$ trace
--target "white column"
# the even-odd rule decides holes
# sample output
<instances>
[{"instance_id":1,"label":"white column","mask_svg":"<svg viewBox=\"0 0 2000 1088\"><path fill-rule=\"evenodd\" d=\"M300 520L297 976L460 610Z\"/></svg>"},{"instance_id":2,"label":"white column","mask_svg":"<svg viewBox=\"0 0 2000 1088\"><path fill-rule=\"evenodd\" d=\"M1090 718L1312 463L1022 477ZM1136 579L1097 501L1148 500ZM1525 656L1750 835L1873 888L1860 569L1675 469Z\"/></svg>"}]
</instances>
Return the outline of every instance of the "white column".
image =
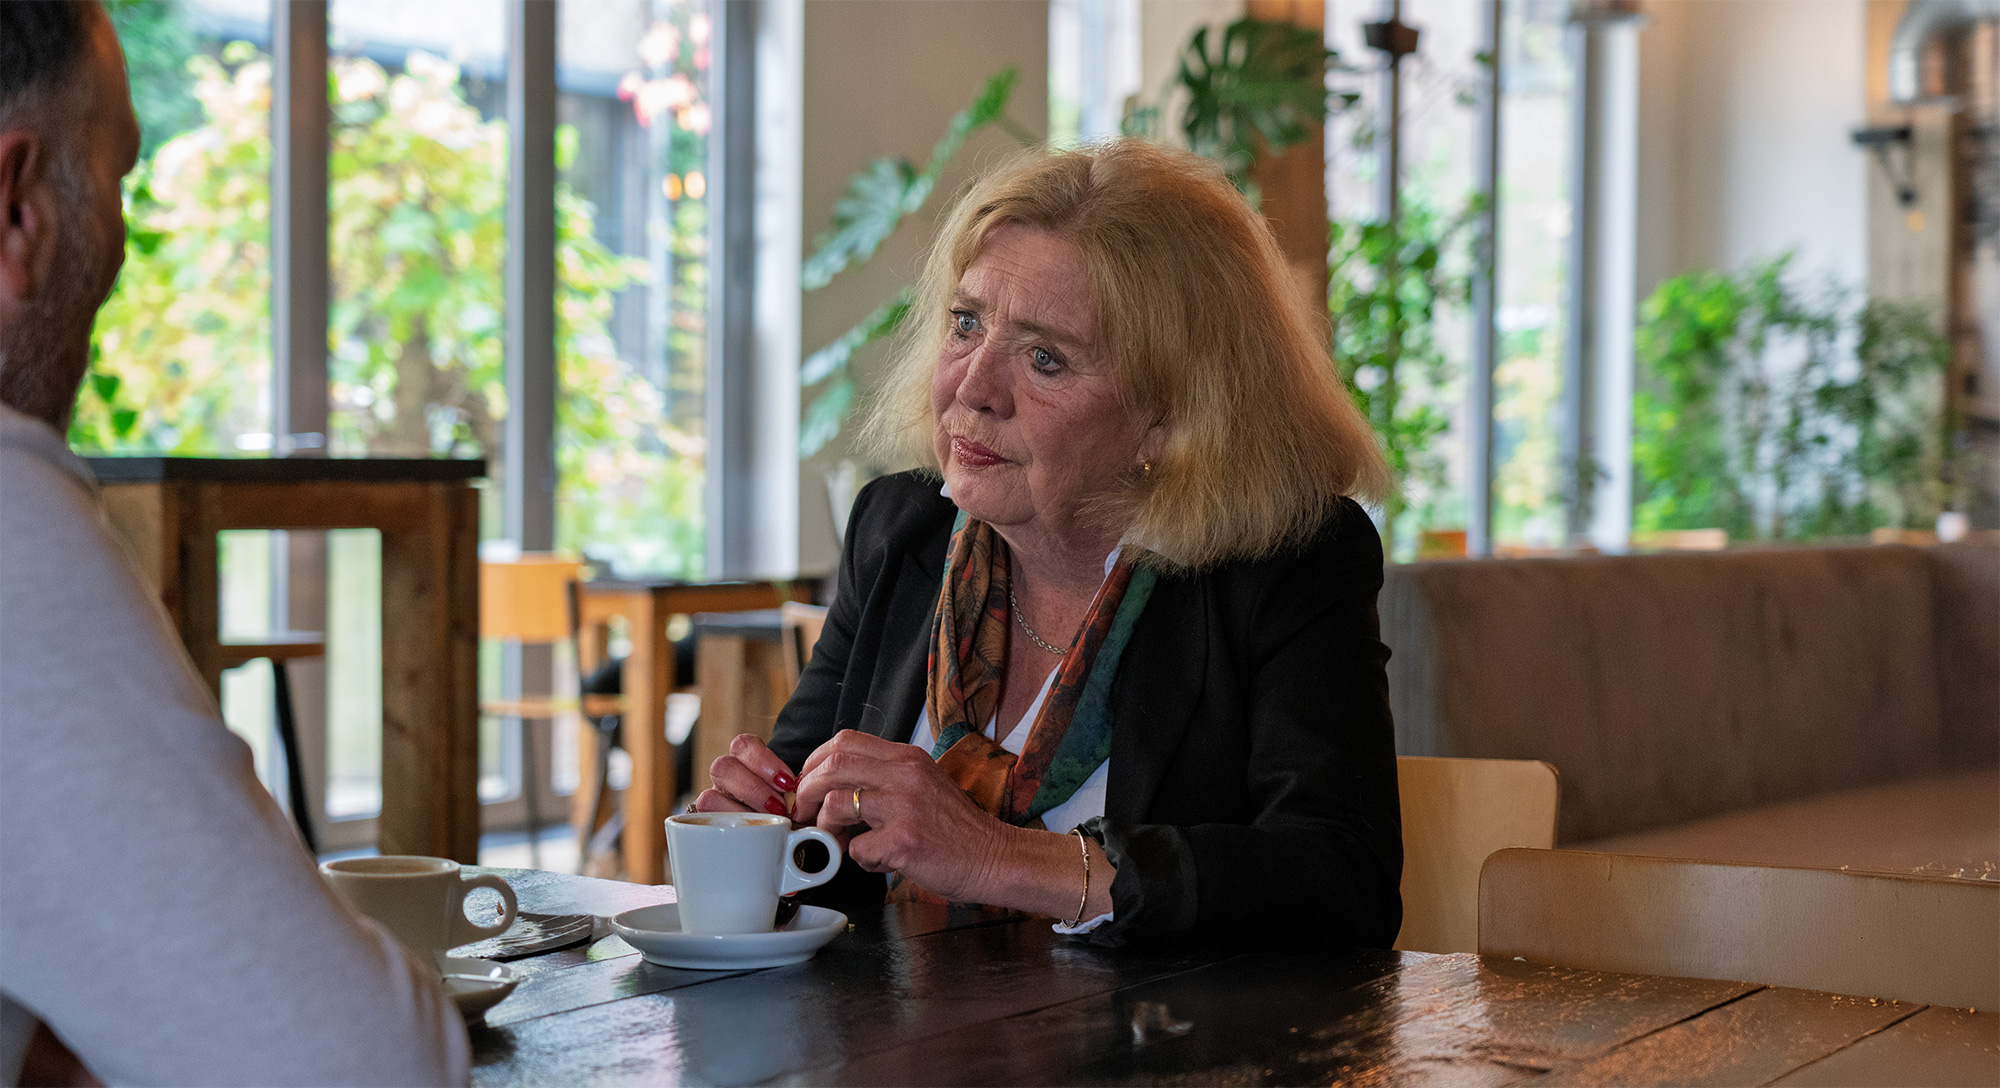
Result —
<instances>
[{"instance_id":1,"label":"white column","mask_svg":"<svg viewBox=\"0 0 2000 1088\"><path fill-rule=\"evenodd\" d=\"M725 150L739 137L753 141L744 155L726 155L719 197L724 203L747 202L749 221L729 249L719 254L723 281L744 284L750 293L750 312L718 339L722 349L711 357L708 479L710 516L708 573L713 577L794 574L798 568L798 434L801 286L805 12L802 0L760 0L751 19L733 3L723 25L725 64L738 64L737 74L724 73L721 121ZM740 101L744 83L740 66L750 63L749 103ZM726 175L731 161L739 165L736 177ZM732 264L751 261L748 273ZM725 303L724 317L738 312Z\"/></svg>"},{"instance_id":2,"label":"white column","mask_svg":"<svg viewBox=\"0 0 2000 1088\"><path fill-rule=\"evenodd\" d=\"M1632 507L1632 398L1634 382L1633 330L1636 306L1636 244L1638 33L1644 24L1629 5L1615 2L1579 6L1569 31L1574 67L1573 104L1572 229L1569 254L1562 404L1562 456L1566 472L1570 538L1609 552L1624 551L1629 542Z\"/></svg>"},{"instance_id":3,"label":"white column","mask_svg":"<svg viewBox=\"0 0 2000 1088\"><path fill-rule=\"evenodd\" d=\"M272 177L271 182L272 450L275 455L324 450L328 414L327 331L329 280L328 243L328 200L327 3L323 0L301 0L272 7Z\"/></svg>"},{"instance_id":4,"label":"white column","mask_svg":"<svg viewBox=\"0 0 2000 1088\"><path fill-rule=\"evenodd\" d=\"M1496 327L1500 135L1501 59L1501 0L1481 0L1478 9L1481 49L1489 59L1482 76L1476 105L1477 139L1474 186L1486 197L1475 240L1475 264L1471 287L1472 320L1470 362L1467 386L1467 552L1472 556L1492 555L1494 373L1497 355Z\"/></svg>"},{"instance_id":5,"label":"white column","mask_svg":"<svg viewBox=\"0 0 2000 1088\"><path fill-rule=\"evenodd\" d=\"M553 548L556 471L554 449L556 379L554 162L556 22L556 4L534 0L510 0L507 10L508 205L505 267L508 407L503 452L503 521L506 535L527 552Z\"/></svg>"}]
</instances>

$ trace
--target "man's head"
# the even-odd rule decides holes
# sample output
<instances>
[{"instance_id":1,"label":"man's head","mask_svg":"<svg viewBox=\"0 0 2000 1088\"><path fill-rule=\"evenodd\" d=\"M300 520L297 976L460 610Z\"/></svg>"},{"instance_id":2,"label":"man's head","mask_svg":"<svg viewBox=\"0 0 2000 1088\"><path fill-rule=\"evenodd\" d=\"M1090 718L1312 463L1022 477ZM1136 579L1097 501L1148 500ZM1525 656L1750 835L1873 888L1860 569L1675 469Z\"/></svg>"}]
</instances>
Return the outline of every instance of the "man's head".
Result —
<instances>
[{"instance_id":1,"label":"man's head","mask_svg":"<svg viewBox=\"0 0 2000 1088\"><path fill-rule=\"evenodd\" d=\"M121 51L109 19L100 5L62 0L12 0L0 3L0 402L65 430L88 362L90 333L95 313L109 293L123 260L125 238L119 179L135 164L139 142Z\"/></svg>"}]
</instances>

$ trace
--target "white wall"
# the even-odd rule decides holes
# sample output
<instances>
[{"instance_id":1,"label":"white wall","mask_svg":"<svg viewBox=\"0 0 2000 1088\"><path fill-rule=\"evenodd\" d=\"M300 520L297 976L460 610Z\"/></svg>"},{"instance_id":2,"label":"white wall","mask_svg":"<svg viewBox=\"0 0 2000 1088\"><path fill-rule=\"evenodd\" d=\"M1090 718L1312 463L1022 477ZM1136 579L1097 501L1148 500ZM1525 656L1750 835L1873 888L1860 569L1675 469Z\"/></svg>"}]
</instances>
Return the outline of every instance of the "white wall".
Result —
<instances>
[{"instance_id":1,"label":"white wall","mask_svg":"<svg viewBox=\"0 0 2000 1088\"><path fill-rule=\"evenodd\" d=\"M1140 27L1140 98L1150 104L1160 98L1163 87L1177 74L1182 51L1196 29L1204 25L1212 26L1210 49L1215 50L1221 28L1245 15L1245 0L1142 0L1139 11ZM1181 110L1180 99L1171 96L1162 104L1163 132L1171 141L1178 138L1177 120Z\"/></svg>"},{"instance_id":2,"label":"white wall","mask_svg":"<svg viewBox=\"0 0 2000 1088\"><path fill-rule=\"evenodd\" d=\"M1866 17L1864 0L1647 0L1642 6L1651 23L1641 34L1638 259L1638 290L1643 298L1662 279L1700 266L1733 271L1793 248L1799 252L1794 267L1812 280L1830 274L1852 287L1864 286L1867 274L1867 172L1871 162L1848 142L1850 129L1865 122Z\"/></svg>"},{"instance_id":3,"label":"white wall","mask_svg":"<svg viewBox=\"0 0 2000 1088\"><path fill-rule=\"evenodd\" d=\"M1045 0L814 0L803 5L803 217L801 239L804 252L831 221L832 208L852 175L885 153L907 157L921 167L954 113L966 107L991 75L1010 63L1021 73L1007 114L1039 139L1047 136L1048 5ZM1019 149L1013 138L990 128L965 145L926 208L906 221L867 265L844 272L825 288L802 296L800 351L810 353L837 337L915 277L939 219L972 178ZM830 571L839 561L824 475L839 459L855 455L850 440L857 418L830 447L798 465L797 571ZM865 392L884 355L880 344L858 358L856 376Z\"/></svg>"}]
</instances>

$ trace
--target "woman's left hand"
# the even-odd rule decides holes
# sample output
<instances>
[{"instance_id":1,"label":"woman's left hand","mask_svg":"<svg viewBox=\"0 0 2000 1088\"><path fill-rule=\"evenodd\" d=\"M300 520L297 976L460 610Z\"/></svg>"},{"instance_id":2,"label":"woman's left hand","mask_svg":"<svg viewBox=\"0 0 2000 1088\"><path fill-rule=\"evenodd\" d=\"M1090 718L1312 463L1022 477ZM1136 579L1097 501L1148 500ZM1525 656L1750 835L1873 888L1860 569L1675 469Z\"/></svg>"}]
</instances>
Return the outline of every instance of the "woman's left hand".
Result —
<instances>
[{"instance_id":1,"label":"woman's left hand","mask_svg":"<svg viewBox=\"0 0 2000 1088\"><path fill-rule=\"evenodd\" d=\"M814 823L845 841L848 855L870 872L899 871L925 889L952 900L981 902L1000 870L1010 826L980 809L919 748L846 729L811 754L803 767L794 820Z\"/></svg>"}]
</instances>

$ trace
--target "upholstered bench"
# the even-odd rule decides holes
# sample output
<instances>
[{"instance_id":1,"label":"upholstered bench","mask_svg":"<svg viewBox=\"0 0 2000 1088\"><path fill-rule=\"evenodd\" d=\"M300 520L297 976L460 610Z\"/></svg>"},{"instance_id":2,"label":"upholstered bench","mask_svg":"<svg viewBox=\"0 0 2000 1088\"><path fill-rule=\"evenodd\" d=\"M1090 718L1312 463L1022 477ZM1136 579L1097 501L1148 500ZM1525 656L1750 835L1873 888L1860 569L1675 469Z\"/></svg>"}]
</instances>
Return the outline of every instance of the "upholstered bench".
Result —
<instances>
[{"instance_id":1,"label":"upholstered bench","mask_svg":"<svg viewBox=\"0 0 2000 1088\"><path fill-rule=\"evenodd\" d=\"M1781 548L1650 556L1428 562L1391 567L1380 605L1400 754L1539 759L1555 764L1561 776L1560 844L1651 855L2000 878L2000 546Z\"/></svg>"}]
</instances>

